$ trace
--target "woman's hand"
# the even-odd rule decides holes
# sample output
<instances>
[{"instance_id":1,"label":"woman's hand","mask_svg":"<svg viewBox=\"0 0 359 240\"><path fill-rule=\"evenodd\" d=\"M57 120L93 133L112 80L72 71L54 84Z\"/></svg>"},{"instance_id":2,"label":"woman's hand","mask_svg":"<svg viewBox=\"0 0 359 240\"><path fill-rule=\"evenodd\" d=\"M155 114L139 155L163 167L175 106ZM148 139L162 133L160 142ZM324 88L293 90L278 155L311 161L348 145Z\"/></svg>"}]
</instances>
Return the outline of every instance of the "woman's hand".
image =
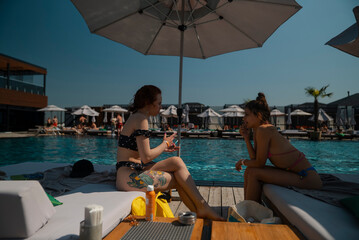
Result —
<instances>
[{"instance_id":1,"label":"woman's hand","mask_svg":"<svg viewBox=\"0 0 359 240\"><path fill-rule=\"evenodd\" d=\"M238 171L242 170L242 166L246 166L244 165L244 161L247 159L240 159L235 165L236 170Z\"/></svg>"},{"instance_id":2,"label":"woman's hand","mask_svg":"<svg viewBox=\"0 0 359 240\"><path fill-rule=\"evenodd\" d=\"M163 151L167 152L171 152L180 150L178 145L177 147L173 141L177 133L176 132L171 135L172 136L167 137L167 135L165 132L163 139L163 140L166 144L166 149Z\"/></svg>"},{"instance_id":3,"label":"woman's hand","mask_svg":"<svg viewBox=\"0 0 359 240\"><path fill-rule=\"evenodd\" d=\"M243 123L240 127L240 133L245 139L249 139L250 133L250 131L247 127L245 123Z\"/></svg>"}]
</instances>

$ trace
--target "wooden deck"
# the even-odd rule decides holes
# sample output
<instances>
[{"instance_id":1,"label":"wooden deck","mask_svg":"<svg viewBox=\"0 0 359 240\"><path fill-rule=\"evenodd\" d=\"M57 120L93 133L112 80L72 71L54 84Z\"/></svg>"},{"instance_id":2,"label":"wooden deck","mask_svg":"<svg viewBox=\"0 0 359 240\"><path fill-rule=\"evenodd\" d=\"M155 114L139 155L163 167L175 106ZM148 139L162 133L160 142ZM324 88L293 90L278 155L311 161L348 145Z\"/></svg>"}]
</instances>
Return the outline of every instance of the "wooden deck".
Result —
<instances>
[{"instance_id":1,"label":"wooden deck","mask_svg":"<svg viewBox=\"0 0 359 240\"><path fill-rule=\"evenodd\" d=\"M228 207L237 203L244 199L243 183L230 183L206 182L196 182L199 191L203 197L209 204L217 213L227 219ZM178 215L178 213L189 210L181 200L176 190L172 190L172 200L169 204L172 211L176 218ZM202 240L210 239L211 233L211 227L210 222L205 222L202 234Z\"/></svg>"}]
</instances>

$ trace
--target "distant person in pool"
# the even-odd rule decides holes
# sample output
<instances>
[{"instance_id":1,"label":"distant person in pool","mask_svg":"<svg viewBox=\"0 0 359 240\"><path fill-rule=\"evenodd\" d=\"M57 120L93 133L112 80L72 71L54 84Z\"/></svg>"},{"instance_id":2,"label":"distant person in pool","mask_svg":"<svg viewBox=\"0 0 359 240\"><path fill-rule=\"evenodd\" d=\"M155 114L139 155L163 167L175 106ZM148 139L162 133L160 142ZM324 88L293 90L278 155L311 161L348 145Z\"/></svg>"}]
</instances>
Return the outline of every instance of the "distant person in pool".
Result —
<instances>
[{"instance_id":1,"label":"distant person in pool","mask_svg":"<svg viewBox=\"0 0 359 240\"><path fill-rule=\"evenodd\" d=\"M264 93L258 93L258 97L254 100L246 104L245 109L244 123L240 126L240 132L246 143L250 159L242 159L237 162L235 166L239 172L243 166L247 167L244 174L244 196L246 200L253 200L259 202L262 190L262 183L268 183L283 186L293 186L306 189L320 189L322 185L321 179L315 169L306 158L304 154L291 145L291 143L277 131L276 127L269 123L270 117L270 112ZM254 145L250 142L250 129L253 129L253 139ZM275 166L265 166L267 158Z\"/></svg>"},{"instance_id":2,"label":"distant person in pool","mask_svg":"<svg viewBox=\"0 0 359 240\"><path fill-rule=\"evenodd\" d=\"M196 212L199 217L220 220L224 220L214 212L205 201L197 189L195 184L186 166L181 158L177 157L171 157L155 163L151 161L164 152L171 152L178 151L179 148L173 143L176 133L170 136L164 135L163 140L156 148L150 148L148 118L159 114L161 107L162 98L160 89L152 85L147 85L140 88L136 93L130 111L133 113L126 122L119 137L117 153L117 165L116 163L117 174L116 185L118 190L129 191L146 191L148 185L154 185L156 192L176 188L178 191L183 201L190 210Z\"/></svg>"}]
</instances>

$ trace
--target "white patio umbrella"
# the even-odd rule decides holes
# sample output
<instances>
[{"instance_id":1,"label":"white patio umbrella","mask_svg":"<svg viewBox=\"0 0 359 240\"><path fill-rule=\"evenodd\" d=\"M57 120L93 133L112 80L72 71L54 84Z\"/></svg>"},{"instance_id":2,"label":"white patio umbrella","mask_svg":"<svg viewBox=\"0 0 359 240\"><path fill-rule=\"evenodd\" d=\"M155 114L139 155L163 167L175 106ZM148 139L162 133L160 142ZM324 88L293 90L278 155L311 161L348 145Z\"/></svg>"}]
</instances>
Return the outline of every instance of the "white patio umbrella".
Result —
<instances>
[{"instance_id":1,"label":"white patio umbrella","mask_svg":"<svg viewBox=\"0 0 359 240\"><path fill-rule=\"evenodd\" d=\"M328 115L321 107L318 111L318 121L323 122L329 121L333 121L333 118ZM313 116L309 118L310 121L314 121L314 115L311 115Z\"/></svg>"},{"instance_id":2,"label":"white patio umbrella","mask_svg":"<svg viewBox=\"0 0 359 240\"><path fill-rule=\"evenodd\" d=\"M350 126L354 126L356 125L355 116L355 110L353 107L349 115L349 124Z\"/></svg>"},{"instance_id":3,"label":"white patio umbrella","mask_svg":"<svg viewBox=\"0 0 359 240\"><path fill-rule=\"evenodd\" d=\"M102 111L105 112L110 112L112 113L111 117L112 116L113 119L113 113L115 112L117 113L121 113L123 123L124 121L125 123L124 113L128 112L128 110L121 107L117 105L114 105L109 108L106 108ZM107 121L107 118L106 119Z\"/></svg>"},{"instance_id":4,"label":"white patio umbrella","mask_svg":"<svg viewBox=\"0 0 359 240\"><path fill-rule=\"evenodd\" d=\"M167 117L177 117L175 118L179 117L177 115L177 109L174 105L170 105L167 109L162 112L161 115Z\"/></svg>"},{"instance_id":5,"label":"white patio umbrella","mask_svg":"<svg viewBox=\"0 0 359 240\"><path fill-rule=\"evenodd\" d=\"M73 112L72 111L72 115L78 115L95 116L99 116L99 113L94 110L87 105L83 105L81 108Z\"/></svg>"},{"instance_id":6,"label":"white patio umbrella","mask_svg":"<svg viewBox=\"0 0 359 240\"><path fill-rule=\"evenodd\" d=\"M184 119L184 123L187 123L185 124L189 123L189 115L190 109L188 104L186 104L184 110L184 115L185 115Z\"/></svg>"},{"instance_id":7,"label":"white patio umbrella","mask_svg":"<svg viewBox=\"0 0 359 240\"><path fill-rule=\"evenodd\" d=\"M335 37L326 43L326 45L329 45L342 51L352 55L356 57L359 57L359 6L358 6L353 9L353 11L356 19L356 23L355 23L351 26Z\"/></svg>"},{"instance_id":8,"label":"white patio umbrella","mask_svg":"<svg viewBox=\"0 0 359 240\"><path fill-rule=\"evenodd\" d=\"M291 114L291 108L288 108L287 112L288 116L288 118L286 122L286 123L289 127L292 123Z\"/></svg>"},{"instance_id":9,"label":"white patio umbrella","mask_svg":"<svg viewBox=\"0 0 359 240\"><path fill-rule=\"evenodd\" d=\"M294 110L292 113L291 111L291 116L308 116L312 115L312 114L299 109Z\"/></svg>"},{"instance_id":10,"label":"white patio umbrella","mask_svg":"<svg viewBox=\"0 0 359 240\"><path fill-rule=\"evenodd\" d=\"M297 116L297 125L299 121L299 116L309 116L313 114L304 111L300 109L297 109L292 112L291 113L291 117L293 116Z\"/></svg>"},{"instance_id":11,"label":"white patio umbrella","mask_svg":"<svg viewBox=\"0 0 359 240\"><path fill-rule=\"evenodd\" d=\"M56 112L63 112L68 110L55 106L57 105L49 105L44 108L39 109L36 111L41 111Z\"/></svg>"},{"instance_id":12,"label":"white patio umbrella","mask_svg":"<svg viewBox=\"0 0 359 240\"><path fill-rule=\"evenodd\" d=\"M244 49L262 47L263 43L286 21L302 7L293 0L254 0L250 1L208 0L148 0L144 1L136 0L109 0L105 1L85 0L71 0L85 20L91 32L121 43L146 55L159 55L180 56L179 86L178 107L182 107L182 85L183 57L190 57L203 59L213 56ZM181 127L179 123L178 132L178 140L180 145Z\"/></svg>"},{"instance_id":13,"label":"white patio umbrella","mask_svg":"<svg viewBox=\"0 0 359 240\"><path fill-rule=\"evenodd\" d=\"M68 110L55 106L57 105L49 105L44 108L39 109L36 111L45 112L50 112L51 118L52 120L52 112L64 112ZM62 114L61 116L61 123L62 121Z\"/></svg>"},{"instance_id":14,"label":"white patio umbrella","mask_svg":"<svg viewBox=\"0 0 359 240\"><path fill-rule=\"evenodd\" d=\"M281 112L277 109L273 109L270 113L270 116L273 116L274 120L275 127L277 124L277 117L280 116L285 116L285 113Z\"/></svg>"},{"instance_id":15,"label":"white patio umbrella","mask_svg":"<svg viewBox=\"0 0 359 240\"><path fill-rule=\"evenodd\" d=\"M343 126L345 126L347 123L347 119L345 110L347 109L339 108L338 106L336 116L336 124L338 127Z\"/></svg>"},{"instance_id":16,"label":"white patio umbrella","mask_svg":"<svg viewBox=\"0 0 359 240\"><path fill-rule=\"evenodd\" d=\"M243 109L237 105L232 105L227 108L219 110L221 112L236 112L243 113L245 112L244 109Z\"/></svg>"},{"instance_id":17,"label":"white patio umbrella","mask_svg":"<svg viewBox=\"0 0 359 240\"><path fill-rule=\"evenodd\" d=\"M199 117L203 118L203 121L206 117L207 121L207 124L211 123L210 122L210 118L213 117L221 117L223 116L219 114L212 109L210 108L207 109L203 112L197 115Z\"/></svg>"},{"instance_id":18,"label":"white patio umbrella","mask_svg":"<svg viewBox=\"0 0 359 240\"><path fill-rule=\"evenodd\" d=\"M270 113L271 116L285 116L285 113L282 112L277 109L273 109Z\"/></svg>"}]
</instances>

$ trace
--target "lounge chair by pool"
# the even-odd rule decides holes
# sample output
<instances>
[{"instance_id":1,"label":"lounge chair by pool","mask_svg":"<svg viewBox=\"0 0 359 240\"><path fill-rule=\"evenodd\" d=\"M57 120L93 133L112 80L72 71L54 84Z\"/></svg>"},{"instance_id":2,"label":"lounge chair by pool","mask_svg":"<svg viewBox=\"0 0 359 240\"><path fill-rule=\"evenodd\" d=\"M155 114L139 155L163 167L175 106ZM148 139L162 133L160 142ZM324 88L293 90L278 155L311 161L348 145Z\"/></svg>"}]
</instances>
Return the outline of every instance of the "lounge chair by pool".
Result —
<instances>
[{"instance_id":1,"label":"lounge chair by pool","mask_svg":"<svg viewBox=\"0 0 359 240\"><path fill-rule=\"evenodd\" d=\"M32 235L24 239L76 239L79 234L80 223L84 218L84 207L90 204L97 204L104 207L103 217L102 238L110 232L130 213L132 200L139 196L144 196L144 192L124 192L116 190L115 185L107 184L86 184L55 198L64 204L54 207L55 213L49 219L47 223ZM55 167L59 167L69 165L58 163L24 163L0 167L0 170L5 172L8 176L20 174L32 173L42 171ZM114 166L95 165L95 172L109 170ZM13 210L10 205L5 213L1 213L3 218L10 217Z\"/></svg>"}]
</instances>

